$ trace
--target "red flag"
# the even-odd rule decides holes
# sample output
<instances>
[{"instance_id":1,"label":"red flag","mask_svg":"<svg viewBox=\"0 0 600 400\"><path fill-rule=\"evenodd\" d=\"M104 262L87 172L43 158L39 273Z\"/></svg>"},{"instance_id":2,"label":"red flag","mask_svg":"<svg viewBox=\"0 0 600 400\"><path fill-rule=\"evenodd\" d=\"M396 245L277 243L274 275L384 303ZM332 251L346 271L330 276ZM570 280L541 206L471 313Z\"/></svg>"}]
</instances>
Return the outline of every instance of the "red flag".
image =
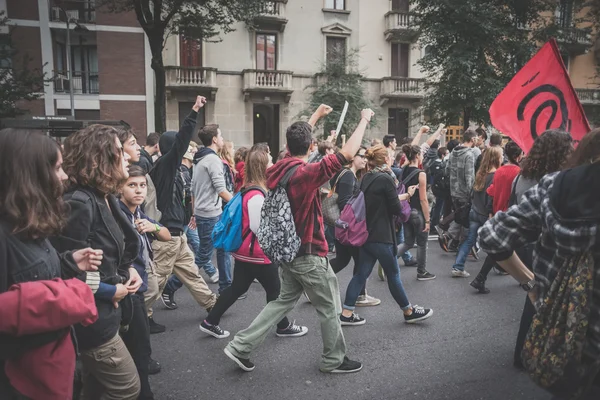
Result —
<instances>
[{"instance_id":1,"label":"red flag","mask_svg":"<svg viewBox=\"0 0 600 400\"><path fill-rule=\"evenodd\" d=\"M562 60L555 40L551 39L538 52L516 75L494 101L489 111L493 126L511 138L528 154L536 137L548 129L562 129L570 133L574 140L578 142L590 131L590 127Z\"/></svg>"}]
</instances>

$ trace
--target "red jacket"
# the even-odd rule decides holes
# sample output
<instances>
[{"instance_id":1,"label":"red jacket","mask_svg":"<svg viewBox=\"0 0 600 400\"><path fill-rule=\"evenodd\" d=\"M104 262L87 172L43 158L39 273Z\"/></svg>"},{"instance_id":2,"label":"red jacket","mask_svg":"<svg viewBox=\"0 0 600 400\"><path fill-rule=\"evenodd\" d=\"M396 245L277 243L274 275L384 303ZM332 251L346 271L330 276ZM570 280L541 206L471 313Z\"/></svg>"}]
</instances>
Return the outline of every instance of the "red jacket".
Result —
<instances>
[{"instance_id":1,"label":"red jacket","mask_svg":"<svg viewBox=\"0 0 600 400\"><path fill-rule=\"evenodd\" d=\"M271 262L261 249L254 233L250 230L248 210L248 203L253 197L258 196L264 197L262 192L259 190L253 189L244 194L242 206L242 232L243 242L239 249L231 254L235 259L252 264L271 264Z\"/></svg>"},{"instance_id":2,"label":"red jacket","mask_svg":"<svg viewBox=\"0 0 600 400\"><path fill-rule=\"evenodd\" d=\"M51 281L40 281L28 282L11 286L7 292L0 294L0 332L19 337L25 335L34 334L63 329L78 323L90 326L98 317L93 294L86 284L76 279L67 280L55 279ZM43 346L30 350L19 356L5 361L5 372L11 384L18 392L32 399L63 400L72 398L73 380L75 365L75 353L70 335L67 331L61 339Z\"/></svg>"},{"instance_id":3,"label":"red jacket","mask_svg":"<svg viewBox=\"0 0 600 400\"><path fill-rule=\"evenodd\" d=\"M512 188L512 184L515 178L520 173L520 167L515 165L505 165L496 170L492 183L487 190L487 194L493 198L493 213L495 214L499 211L507 211Z\"/></svg>"},{"instance_id":4,"label":"red jacket","mask_svg":"<svg viewBox=\"0 0 600 400\"><path fill-rule=\"evenodd\" d=\"M325 257L328 252L328 248L324 232L321 202L318 189L342 169L346 161L345 157L340 153L325 156L320 162L307 164L298 158L287 156L267 170L267 188L272 191L290 167L300 165L291 177L287 191L298 235L301 239L302 243L298 256L310 254Z\"/></svg>"},{"instance_id":5,"label":"red jacket","mask_svg":"<svg viewBox=\"0 0 600 400\"><path fill-rule=\"evenodd\" d=\"M240 191L242 187L244 182L245 168L245 162L241 161L240 161L235 166L237 173L235 177L235 193L239 192Z\"/></svg>"}]
</instances>

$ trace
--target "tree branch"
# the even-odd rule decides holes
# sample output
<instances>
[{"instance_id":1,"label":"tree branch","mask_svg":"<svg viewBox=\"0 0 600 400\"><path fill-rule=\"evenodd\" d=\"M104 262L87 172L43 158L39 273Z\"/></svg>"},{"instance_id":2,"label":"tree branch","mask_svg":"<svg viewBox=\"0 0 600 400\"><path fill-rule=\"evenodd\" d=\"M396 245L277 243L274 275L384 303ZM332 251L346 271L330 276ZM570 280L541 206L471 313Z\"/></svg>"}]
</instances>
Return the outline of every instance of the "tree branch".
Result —
<instances>
[{"instance_id":1,"label":"tree branch","mask_svg":"<svg viewBox=\"0 0 600 400\"><path fill-rule=\"evenodd\" d=\"M178 0L176 1L175 1L173 6L171 10L167 15L162 23L164 24L164 27L166 27L174 16L175 14L179 12L181 7L183 4L184 0Z\"/></svg>"}]
</instances>

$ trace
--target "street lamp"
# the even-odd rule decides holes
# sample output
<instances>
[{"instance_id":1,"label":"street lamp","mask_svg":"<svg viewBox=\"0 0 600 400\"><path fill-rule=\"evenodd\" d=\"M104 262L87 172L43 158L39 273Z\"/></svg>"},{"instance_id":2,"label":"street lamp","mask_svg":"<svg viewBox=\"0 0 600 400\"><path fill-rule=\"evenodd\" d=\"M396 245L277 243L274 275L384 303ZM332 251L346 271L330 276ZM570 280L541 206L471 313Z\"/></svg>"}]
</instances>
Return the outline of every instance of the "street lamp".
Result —
<instances>
[{"instance_id":1,"label":"street lamp","mask_svg":"<svg viewBox=\"0 0 600 400\"><path fill-rule=\"evenodd\" d=\"M65 16L66 26L66 58L69 87L70 104L71 112L71 116L75 118L74 91L73 84L73 75L71 65L71 52L70 29L70 25L71 21L67 12L62 6L58 5L58 8L62 11ZM75 30L81 32L85 32L90 31L84 26L80 25L77 21L73 21L75 24Z\"/></svg>"}]
</instances>

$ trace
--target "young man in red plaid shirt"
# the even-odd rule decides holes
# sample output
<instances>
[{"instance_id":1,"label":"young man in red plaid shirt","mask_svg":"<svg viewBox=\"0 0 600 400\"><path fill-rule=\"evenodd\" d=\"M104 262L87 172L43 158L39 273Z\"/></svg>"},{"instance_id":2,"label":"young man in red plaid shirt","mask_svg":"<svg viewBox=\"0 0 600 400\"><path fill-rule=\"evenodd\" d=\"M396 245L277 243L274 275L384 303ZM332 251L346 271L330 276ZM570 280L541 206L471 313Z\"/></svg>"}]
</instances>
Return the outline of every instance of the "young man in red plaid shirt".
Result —
<instances>
[{"instance_id":1,"label":"young man in red plaid shirt","mask_svg":"<svg viewBox=\"0 0 600 400\"><path fill-rule=\"evenodd\" d=\"M266 306L247 329L239 332L223 351L244 371L251 371L255 368L249 357L252 351L261 344L267 334L276 323L293 309L301 294L305 291L318 312L321 325L323 348L320 371L330 373L348 373L361 371L362 367L360 362L349 360L346 356L346 346L339 319L341 305L338 282L335 274L329 265L327 257L328 249L324 233L322 209L318 189L351 161L359 150L366 128L374 114L372 110L366 109L361 112L361 119L355 131L338 154L327 155L320 162L307 164L312 138L312 129L319 119L329 114L333 110L329 106L321 105L308 122L296 122L288 128L286 135L288 155L267 171L267 186L272 191L289 169L298 165L290 180L287 191L297 232L302 241L300 250L293 262L281 264L281 290L279 298Z\"/></svg>"}]
</instances>

